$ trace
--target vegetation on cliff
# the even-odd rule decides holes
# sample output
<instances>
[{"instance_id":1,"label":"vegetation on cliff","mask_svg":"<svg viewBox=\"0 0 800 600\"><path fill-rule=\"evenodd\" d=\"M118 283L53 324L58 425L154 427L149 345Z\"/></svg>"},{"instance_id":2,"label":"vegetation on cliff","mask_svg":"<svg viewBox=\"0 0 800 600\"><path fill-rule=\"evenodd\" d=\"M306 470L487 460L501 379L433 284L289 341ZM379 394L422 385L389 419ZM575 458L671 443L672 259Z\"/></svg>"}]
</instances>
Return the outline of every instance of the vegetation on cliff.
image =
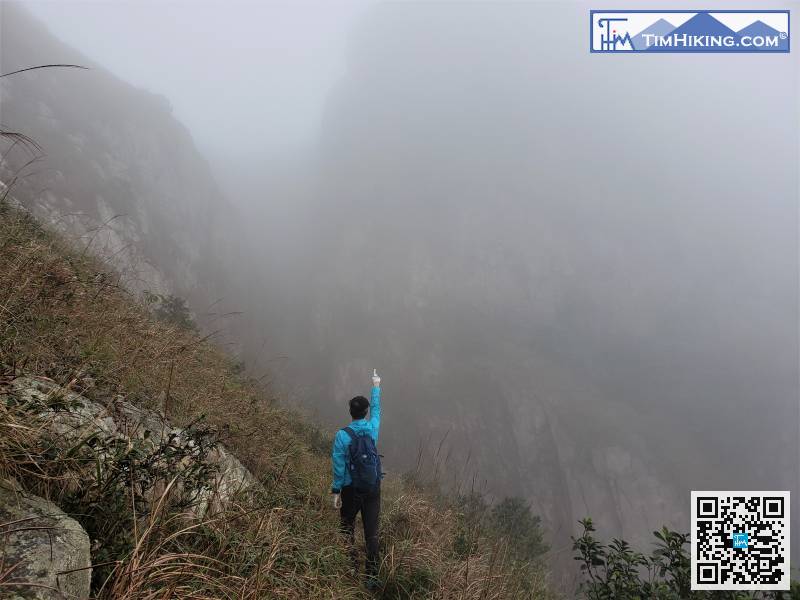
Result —
<instances>
[{"instance_id":1,"label":"vegetation on cliff","mask_svg":"<svg viewBox=\"0 0 800 600\"><path fill-rule=\"evenodd\" d=\"M243 379L238 366L191 326L182 304L160 298L155 311L129 294L123 281L78 245L47 231L24 211L0 204L0 392L7 400L0 403L0 476L65 508L91 534L94 569L93 590L100 597L287 598L358 598L367 594L348 570L349 559L338 532L337 514L329 507L329 433L316 428L299 411L281 404L261 381ZM382 523L382 597L539 598L548 596L545 571L537 559L541 533L525 508L512 503L494 511L484 503L467 503L425 490L414 477L390 477L385 481ZM13 382L30 375L59 387L59 395L45 395L46 410L61 411L63 399L72 393L104 407L117 402L154 411L188 434L180 442L150 445L101 443L94 439L67 444L49 434L41 406L14 400ZM225 504L200 513L191 511L170 474L179 465L196 486L214 479L205 469L186 467L221 443L241 460L260 485ZM534 538L529 546L507 543L516 517L522 515ZM1 585L14 584L13 572L0 574Z\"/></svg>"}]
</instances>

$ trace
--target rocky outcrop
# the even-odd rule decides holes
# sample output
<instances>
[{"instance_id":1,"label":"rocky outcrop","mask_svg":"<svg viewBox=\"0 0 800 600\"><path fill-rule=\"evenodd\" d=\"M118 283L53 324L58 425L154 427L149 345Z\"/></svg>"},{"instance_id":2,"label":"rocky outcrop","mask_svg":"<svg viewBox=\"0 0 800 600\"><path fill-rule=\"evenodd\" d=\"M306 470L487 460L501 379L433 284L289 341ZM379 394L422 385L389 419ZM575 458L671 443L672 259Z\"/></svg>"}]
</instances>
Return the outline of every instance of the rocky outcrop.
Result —
<instances>
[{"instance_id":1,"label":"rocky outcrop","mask_svg":"<svg viewBox=\"0 0 800 600\"><path fill-rule=\"evenodd\" d=\"M81 599L89 597L91 576L90 541L88 536L79 523L65 514L54 504L39 497L25 494L13 483L1 482L0 488L0 561L10 573L4 580L3 597L14 599Z\"/></svg>"},{"instance_id":2,"label":"rocky outcrop","mask_svg":"<svg viewBox=\"0 0 800 600\"><path fill-rule=\"evenodd\" d=\"M47 416L48 427L52 433L67 442L75 441L85 435L90 430L106 436L118 435L117 427L110 409L66 389L43 377L20 377L11 381L10 393L16 401L35 406L41 414Z\"/></svg>"},{"instance_id":3,"label":"rocky outcrop","mask_svg":"<svg viewBox=\"0 0 800 600\"><path fill-rule=\"evenodd\" d=\"M43 377L18 377L11 381L9 394L17 402L32 404L44 419L50 436L65 445L96 437L103 447L109 447L112 440L120 440L127 443L135 441L146 451L154 451L165 446L193 448L195 443L183 428L174 427L158 412L133 405L119 396L112 399L105 405L68 390ZM210 478L200 489L190 490L196 497L193 510L200 516L210 509L219 508L235 494L258 485L257 481L247 468L221 444L211 444L202 455L202 460L209 469ZM192 456L190 451L181 462L175 465L176 475L189 466ZM160 487L153 491L157 498Z\"/></svg>"},{"instance_id":4,"label":"rocky outcrop","mask_svg":"<svg viewBox=\"0 0 800 600\"><path fill-rule=\"evenodd\" d=\"M74 491L89 489L102 478L102 487L108 485L109 475L136 456L138 473L150 468L150 479L137 478L134 482L138 516L144 519L159 502L167 485L172 481L168 502L182 502L180 507L188 516L198 518L221 508L237 494L260 486L252 474L224 447L191 427L175 428L158 412L135 406L118 396L103 404L67 389L44 377L16 377L0 389L0 403L22 409L48 447L61 449L65 460L87 450L94 468L60 474L66 486ZM79 523L68 516L53 503L26 493L17 483L0 481L0 563L7 572L3 576L4 584L13 583L11 598L60 599L88 598L90 590L91 571L90 538Z\"/></svg>"},{"instance_id":5,"label":"rocky outcrop","mask_svg":"<svg viewBox=\"0 0 800 600\"><path fill-rule=\"evenodd\" d=\"M257 481L246 467L222 445L217 444L205 455L204 460L212 467L213 475L208 488L199 491L198 513L203 515L209 508L218 509L230 498L237 493L258 485ZM127 402L118 400L114 405L115 421L128 436L135 436L140 439L148 439L155 445L162 444L172 437L180 437L184 430L172 427L162 415L154 411L135 406Z\"/></svg>"}]
</instances>

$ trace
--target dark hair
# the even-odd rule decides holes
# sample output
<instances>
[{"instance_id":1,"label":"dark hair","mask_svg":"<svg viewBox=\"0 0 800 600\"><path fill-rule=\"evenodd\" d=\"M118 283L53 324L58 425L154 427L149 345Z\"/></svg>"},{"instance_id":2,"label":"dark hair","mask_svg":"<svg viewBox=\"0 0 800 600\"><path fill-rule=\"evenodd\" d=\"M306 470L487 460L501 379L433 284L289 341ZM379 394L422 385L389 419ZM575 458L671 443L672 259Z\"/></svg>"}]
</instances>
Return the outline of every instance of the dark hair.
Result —
<instances>
[{"instance_id":1,"label":"dark hair","mask_svg":"<svg viewBox=\"0 0 800 600\"><path fill-rule=\"evenodd\" d=\"M356 396L349 401L349 411L351 416L355 419L361 419L366 416L369 405L368 400L363 396Z\"/></svg>"}]
</instances>

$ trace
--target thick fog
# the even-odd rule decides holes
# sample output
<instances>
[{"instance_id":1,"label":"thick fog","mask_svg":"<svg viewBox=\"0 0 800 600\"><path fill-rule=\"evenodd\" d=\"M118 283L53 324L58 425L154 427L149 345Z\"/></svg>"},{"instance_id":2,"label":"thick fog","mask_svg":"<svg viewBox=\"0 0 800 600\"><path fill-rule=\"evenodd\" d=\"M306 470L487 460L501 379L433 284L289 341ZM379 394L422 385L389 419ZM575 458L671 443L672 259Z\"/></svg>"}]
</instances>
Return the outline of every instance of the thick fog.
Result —
<instances>
[{"instance_id":1,"label":"thick fog","mask_svg":"<svg viewBox=\"0 0 800 600\"><path fill-rule=\"evenodd\" d=\"M368 2L364 0L337 1L329 3L297 1L271 2L170 1L67 1L26 3L32 14L41 17L56 35L126 81L167 97L177 118L187 125L206 156L222 163L218 169L220 178L227 178L226 169L239 169L243 172L261 171L264 159L306 150L315 143L328 92L346 70L346 35Z\"/></svg>"},{"instance_id":2,"label":"thick fog","mask_svg":"<svg viewBox=\"0 0 800 600\"><path fill-rule=\"evenodd\" d=\"M165 96L190 132L236 215L219 235L238 247L228 295L239 311L235 347L254 375L269 367L288 401L300 403L329 426L344 425L346 400L365 390L373 366L385 381L385 464L397 473L413 467L419 448L445 441L440 470L447 485L472 481L490 496L523 495L545 519L557 562L577 519L591 514L604 531L642 540L663 523L687 531L690 489L791 490L798 499L798 106L798 52L779 55L596 55L588 53L588 10L601 7L582 3L457 2L415 3L58 2L26 5L53 33L120 78ZM797 3L763 3L758 7L799 10ZM754 8L734 1L703 8ZM683 8L672 1L651 8Z\"/></svg>"}]
</instances>

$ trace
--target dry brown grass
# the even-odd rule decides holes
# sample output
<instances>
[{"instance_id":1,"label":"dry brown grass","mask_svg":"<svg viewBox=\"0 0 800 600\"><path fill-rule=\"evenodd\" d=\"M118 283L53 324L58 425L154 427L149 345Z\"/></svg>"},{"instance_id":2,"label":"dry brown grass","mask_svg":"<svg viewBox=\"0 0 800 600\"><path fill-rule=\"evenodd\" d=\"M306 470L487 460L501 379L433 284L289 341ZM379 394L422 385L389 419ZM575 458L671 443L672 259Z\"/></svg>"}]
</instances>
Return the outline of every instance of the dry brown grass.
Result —
<instances>
[{"instance_id":1,"label":"dry brown grass","mask_svg":"<svg viewBox=\"0 0 800 600\"><path fill-rule=\"evenodd\" d=\"M361 583L347 576L348 560L338 533L336 514L328 507L329 458L317 449L328 438L291 409L281 406L262 387L236 376L231 361L208 340L195 333L155 320L145 307L129 295L117 276L95 259L47 231L25 213L0 203L0 375L7 379L24 374L50 377L58 384L100 402L119 395L133 403L163 412L179 427L202 415L262 484L264 489L199 520L171 511L166 492L156 509L131 533L130 550L113 565L108 580L97 586L99 596L111 598L366 598ZM458 513L443 501L409 489L397 480L387 480L384 488L382 598L545 598L547 591L541 568L508 563L502 544L479 540L467 554L455 551L455 537L463 532ZM80 482L81 463L68 461L63 453L48 453L42 425L28 413L0 402L0 476L16 478L54 498Z\"/></svg>"}]
</instances>

